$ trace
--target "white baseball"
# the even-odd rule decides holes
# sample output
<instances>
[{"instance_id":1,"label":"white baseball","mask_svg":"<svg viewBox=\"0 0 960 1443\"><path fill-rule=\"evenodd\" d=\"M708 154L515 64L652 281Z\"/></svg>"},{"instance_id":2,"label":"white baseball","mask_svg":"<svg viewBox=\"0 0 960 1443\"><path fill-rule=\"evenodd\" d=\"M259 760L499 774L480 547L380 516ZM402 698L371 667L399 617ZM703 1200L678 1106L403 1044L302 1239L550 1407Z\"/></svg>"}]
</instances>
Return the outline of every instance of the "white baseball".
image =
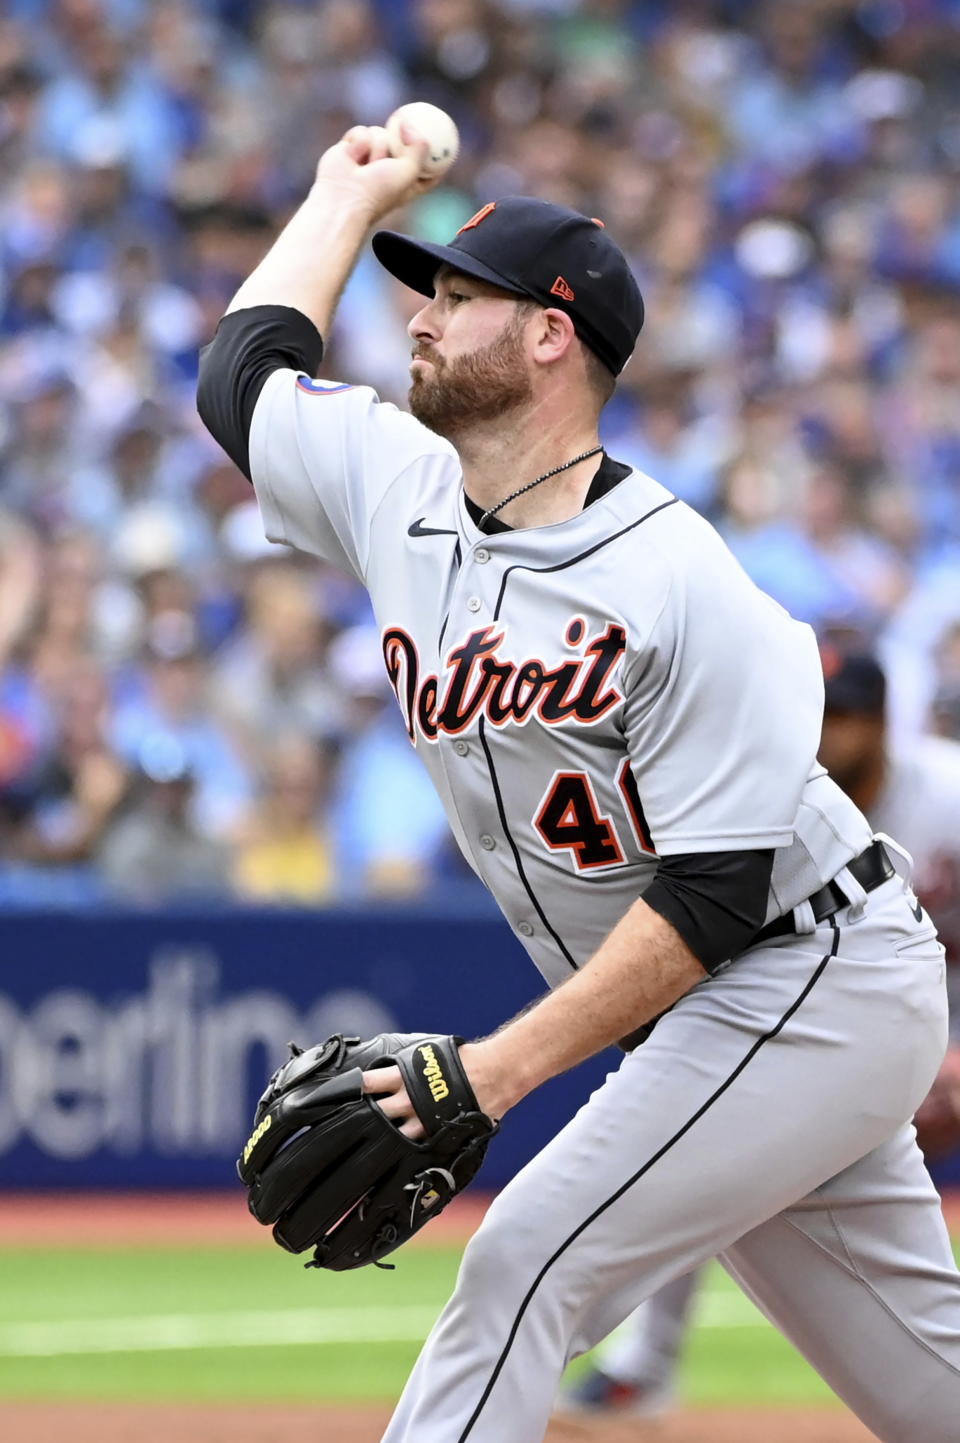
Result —
<instances>
[{"instance_id":1,"label":"white baseball","mask_svg":"<svg viewBox=\"0 0 960 1443\"><path fill-rule=\"evenodd\" d=\"M396 155L403 146L401 126L405 124L428 142L430 148L421 176L434 178L446 171L456 158L459 150L459 133L453 120L445 111L427 102L412 102L401 106L391 114L386 123L386 130L392 154Z\"/></svg>"}]
</instances>

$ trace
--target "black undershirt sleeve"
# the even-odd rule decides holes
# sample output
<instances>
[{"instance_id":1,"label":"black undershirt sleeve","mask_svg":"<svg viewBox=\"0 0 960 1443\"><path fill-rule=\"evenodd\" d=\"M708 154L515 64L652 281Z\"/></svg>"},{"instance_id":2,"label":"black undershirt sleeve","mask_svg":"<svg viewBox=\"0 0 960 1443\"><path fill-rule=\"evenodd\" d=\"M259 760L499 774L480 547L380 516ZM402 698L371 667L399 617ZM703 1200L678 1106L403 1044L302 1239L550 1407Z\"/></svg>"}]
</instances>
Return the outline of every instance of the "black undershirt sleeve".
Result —
<instances>
[{"instance_id":1,"label":"black undershirt sleeve","mask_svg":"<svg viewBox=\"0 0 960 1443\"><path fill-rule=\"evenodd\" d=\"M712 973L744 949L765 921L774 856L774 849L672 855L661 858L655 878L643 895L645 902L671 923L706 971Z\"/></svg>"},{"instance_id":2,"label":"black undershirt sleeve","mask_svg":"<svg viewBox=\"0 0 960 1443\"><path fill-rule=\"evenodd\" d=\"M269 375L276 369L287 368L315 376L323 356L323 340L313 323L301 311L281 305L262 305L238 310L222 317L213 340L200 351L197 409L207 429L249 480L249 433L256 402Z\"/></svg>"}]
</instances>

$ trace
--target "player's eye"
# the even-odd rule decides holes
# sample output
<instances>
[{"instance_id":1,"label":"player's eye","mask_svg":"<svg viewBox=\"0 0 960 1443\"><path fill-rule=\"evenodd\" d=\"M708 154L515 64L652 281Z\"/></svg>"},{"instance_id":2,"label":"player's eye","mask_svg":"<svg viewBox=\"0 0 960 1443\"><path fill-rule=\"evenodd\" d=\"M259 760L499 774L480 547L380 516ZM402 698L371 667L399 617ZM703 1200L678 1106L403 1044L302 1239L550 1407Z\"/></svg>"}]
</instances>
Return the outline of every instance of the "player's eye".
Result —
<instances>
[{"instance_id":1,"label":"player's eye","mask_svg":"<svg viewBox=\"0 0 960 1443\"><path fill-rule=\"evenodd\" d=\"M451 304L456 304L462 301L468 300L470 298L464 293L452 290L448 292L448 299Z\"/></svg>"}]
</instances>

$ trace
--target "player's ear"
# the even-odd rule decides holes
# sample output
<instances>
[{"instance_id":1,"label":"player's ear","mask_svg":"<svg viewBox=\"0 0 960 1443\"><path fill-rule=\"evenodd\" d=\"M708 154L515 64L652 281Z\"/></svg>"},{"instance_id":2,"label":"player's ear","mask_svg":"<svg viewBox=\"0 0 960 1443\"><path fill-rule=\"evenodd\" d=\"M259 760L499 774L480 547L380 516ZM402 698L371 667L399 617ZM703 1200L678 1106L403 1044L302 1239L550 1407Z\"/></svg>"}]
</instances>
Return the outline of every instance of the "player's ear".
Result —
<instances>
[{"instance_id":1,"label":"player's ear","mask_svg":"<svg viewBox=\"0 0 960 1443\"><path fill-rule=\"evenodd\" d=\"M542 308L536 313L533 331L534 359L543 364L553 364L569 353L574 344L576 337L572 321L566 313L556 308Z\"/></svg>"}]
</instances>

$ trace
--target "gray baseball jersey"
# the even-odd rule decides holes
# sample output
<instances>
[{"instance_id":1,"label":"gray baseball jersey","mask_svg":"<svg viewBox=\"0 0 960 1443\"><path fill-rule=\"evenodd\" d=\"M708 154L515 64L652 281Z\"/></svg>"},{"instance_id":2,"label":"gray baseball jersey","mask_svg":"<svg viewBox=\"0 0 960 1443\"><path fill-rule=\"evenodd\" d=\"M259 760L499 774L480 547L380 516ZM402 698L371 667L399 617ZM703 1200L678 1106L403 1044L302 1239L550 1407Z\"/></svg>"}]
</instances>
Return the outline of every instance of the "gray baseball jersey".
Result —
<instances>
[{"instance_id":1,"label":"gray baseball jersey","mask_svg":"<svg viewBox=\"0 0 960 1443\"><path fill-rule=\"evenodd\" d=\"M385 661L411 738L431 774L460 846L548 981L556 984L587 959L654 876L658 855L776 847L767 917L782 915L831 878L871 840L867 822L816 762L823 697L814 635L755 587L708 524L654 481L636 472L564 525L488 534L478 531L464 505L458 458L450 445L366 388L313 381L279 369L267 381L253 417L249 458L268 536L348 569L368 587L382 636Z\"/></svg>"},{"instance_id":2,"label":"gray baseball jersey","mask_svg":"<svg viewBox=\"0 0 960 1443\"><path fill-rule=\"evenodd\" d=\"M888 1443L955 1443L960 1403L960 1288L938 1202L907 1124L943 1057L946 1029L942 950L903 877L865 894L844 865L871 840L868 823L816 763L823 695L814 637L754 587L707 523L636 471L565 523L485 535L471 521L453 448L365 388L317 382L280 369L265 382L252 421L249 456L268 535L344 567L367 584L382 634L385 662L412 740L429 769L461 846L546 978L556 984L586 961L670 854L775 848L768 917L793 908L797 932L754 947L686 994L496 1200L465 1252L455 1293L428 1338L383 1443L532 1443L543 1436L565 1361L597 1342L654 1290L715 1254L873 1430ZM851 905L818 926L807 896L832 877Z\"/></svg>"}]
</instances>

